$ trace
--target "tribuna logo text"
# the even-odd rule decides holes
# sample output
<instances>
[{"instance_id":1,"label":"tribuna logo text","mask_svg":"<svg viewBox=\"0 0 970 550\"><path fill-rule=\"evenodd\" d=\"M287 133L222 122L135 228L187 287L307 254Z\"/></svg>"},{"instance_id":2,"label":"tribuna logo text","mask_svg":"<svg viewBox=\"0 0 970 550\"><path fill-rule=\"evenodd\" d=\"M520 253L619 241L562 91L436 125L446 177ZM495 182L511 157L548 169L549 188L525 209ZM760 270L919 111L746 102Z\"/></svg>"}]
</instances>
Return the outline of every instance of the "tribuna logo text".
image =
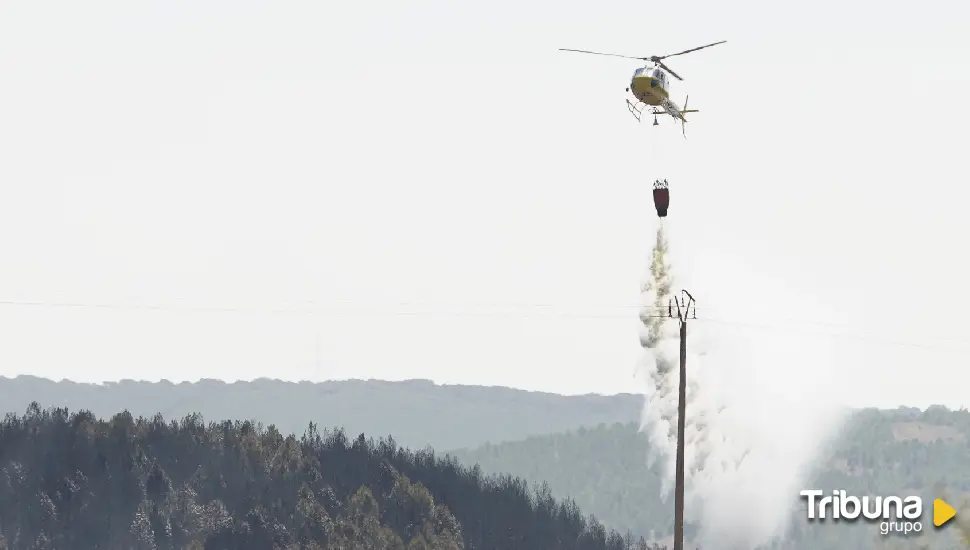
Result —
<instances>
[{"instance_id":1,"label":"tribuna logo text","mask_svg":"<svg viewBox=\"0 0 970 550\"><path fill-rule=\"evenodd\" d=\"M834 490L831 495L823 497L824 492L820 490L802 490L799 495L807 500L808 517L810 521L828 519L853 521L862 516L869 521L880 521L880 532L884 535L894 532L904 534L921 531L922 499L913 495L903 498L897 496L881 497L862 497L848 496L844 490Z\"/></svg>"}]
</instances>

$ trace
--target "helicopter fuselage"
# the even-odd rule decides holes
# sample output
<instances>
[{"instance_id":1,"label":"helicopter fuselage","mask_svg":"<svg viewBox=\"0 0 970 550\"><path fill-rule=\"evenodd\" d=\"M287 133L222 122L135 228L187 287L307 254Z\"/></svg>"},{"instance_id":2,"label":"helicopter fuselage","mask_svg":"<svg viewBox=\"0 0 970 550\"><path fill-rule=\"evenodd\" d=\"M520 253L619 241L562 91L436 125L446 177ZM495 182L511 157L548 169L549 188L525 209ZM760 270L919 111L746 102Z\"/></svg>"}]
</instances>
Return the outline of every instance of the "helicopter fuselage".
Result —
<instances>
[{"instance_id":1,"label":"helicopter fuselage","mask_svg":"<svg viewBox=\"0 0 970 550\"><path fill-rule=\"evenodd\" d=\"M654 115L654 125L657 125L656 116L662 114L666 114L686 125L687 120L684 114L698 111L687 109L687 100L682 108L670 99L669 82L669 75L658 66L638 68L632 77L630 87L626 90L632 93L639 103L652 107L650 113ZM628 108L639 121L643 108L627 100Z\"/></svg>"},{"instance_id":2,"label":"helicopter fuselage","mask_svg":"<svg viewBox=\"0 0 970 550\"><path fill-rule=\"evenodd\" d=\"M636 99L641 102L651 106L663 106L669 99L669 78L665 72L657 67L645 67L637 69L632 77L629 89Z\"/></svg>"}]
</instances>

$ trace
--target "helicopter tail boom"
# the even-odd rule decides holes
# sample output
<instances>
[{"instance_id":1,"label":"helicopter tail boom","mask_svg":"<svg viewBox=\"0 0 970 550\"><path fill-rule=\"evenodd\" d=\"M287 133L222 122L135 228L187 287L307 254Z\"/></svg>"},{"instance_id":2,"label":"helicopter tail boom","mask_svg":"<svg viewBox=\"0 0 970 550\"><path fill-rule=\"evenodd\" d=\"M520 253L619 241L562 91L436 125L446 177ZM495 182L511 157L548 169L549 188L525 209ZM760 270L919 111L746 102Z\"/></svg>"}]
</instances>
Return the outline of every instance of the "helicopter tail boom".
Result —
<instances>
[{"instance_id":1,"label":"helicopter tail boom","mask_svg":"<svg viewBox=\"0 0 970 550\"><path fill-rule=\"evenodd\" d=\"M653 108L649 112L654 115L654 126L658 125L656 117L662 114L670 115L676 121L680 121L682 125L682 131L686 139L686 124L688 120L684 114L700 112L696 109L686 109L689 101L689 96L686 96L683 109L668 99L664 101L662 105ZM628 107L639 122L642 108L635 110L633 104L627 99Z\"/></svg>"}]
</instances>

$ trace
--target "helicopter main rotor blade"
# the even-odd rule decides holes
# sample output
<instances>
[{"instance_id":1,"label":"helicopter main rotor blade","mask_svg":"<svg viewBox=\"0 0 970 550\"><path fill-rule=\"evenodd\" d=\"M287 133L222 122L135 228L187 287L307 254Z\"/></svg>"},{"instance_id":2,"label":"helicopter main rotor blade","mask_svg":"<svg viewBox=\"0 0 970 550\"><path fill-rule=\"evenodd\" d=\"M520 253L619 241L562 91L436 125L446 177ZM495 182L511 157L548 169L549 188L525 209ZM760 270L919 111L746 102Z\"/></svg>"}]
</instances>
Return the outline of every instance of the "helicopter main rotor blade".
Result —
<instances>
[{"instance_id":1,"label":"helicopter main rotor blade","mask_svg":"<svg viewBox=\"0 0 970 550\"><path fill-rule=\"evenodd\" d=\"M664 56L656 56L649 59L655 61L659 61L670 57L675 56L681 55L717 45L721 44L726 43L726 40L686 50L676 53L669 54Z\"/></svg>"},{"instance_id":2,"label":"helicopter main rotor blade","mask_svg":"<svg viewBox=\"0 0 970 550\"><path fill-rule=\"evenodd\" d=\"M630 56L611 53L606 53L589 51L585 50L569 49L560 48L559 51L565 51L582 53L598 55L619 57L621 58L634 59L648 62L649 58L641 57L636 57Z\"/></svg>"},{"instance_id":3,"label":"helicopter main rotor blade","mask_svg":"<svg viewBox=\"0 0 970 550\"><path fill-rule=\"evenodd\" d=\"M665 70L673 76L677 78L679 80L683 81L683 78L680 76L661 61L657 60L656 63Z\"/></svg>"}]
</instances>

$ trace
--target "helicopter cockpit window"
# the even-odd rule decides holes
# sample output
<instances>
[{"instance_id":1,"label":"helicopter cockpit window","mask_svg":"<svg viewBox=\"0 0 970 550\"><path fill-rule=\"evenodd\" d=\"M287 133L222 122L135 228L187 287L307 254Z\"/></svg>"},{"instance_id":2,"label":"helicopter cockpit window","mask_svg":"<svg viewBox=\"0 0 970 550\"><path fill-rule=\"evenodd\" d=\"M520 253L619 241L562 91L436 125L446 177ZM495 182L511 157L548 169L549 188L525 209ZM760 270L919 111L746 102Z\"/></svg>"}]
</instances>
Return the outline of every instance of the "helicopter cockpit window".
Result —
<instances>
[{"instance_id":1,"label":"helicopter cockpit window","mask_svg":"<svg viewBox=\"0 0 970 550\"><path fill-rule=\"evenodd\" d=\"M655 69L653 76L661 79L662 81L663 77L663 72L659 69Z\"/></svg>"}]
</instances>

